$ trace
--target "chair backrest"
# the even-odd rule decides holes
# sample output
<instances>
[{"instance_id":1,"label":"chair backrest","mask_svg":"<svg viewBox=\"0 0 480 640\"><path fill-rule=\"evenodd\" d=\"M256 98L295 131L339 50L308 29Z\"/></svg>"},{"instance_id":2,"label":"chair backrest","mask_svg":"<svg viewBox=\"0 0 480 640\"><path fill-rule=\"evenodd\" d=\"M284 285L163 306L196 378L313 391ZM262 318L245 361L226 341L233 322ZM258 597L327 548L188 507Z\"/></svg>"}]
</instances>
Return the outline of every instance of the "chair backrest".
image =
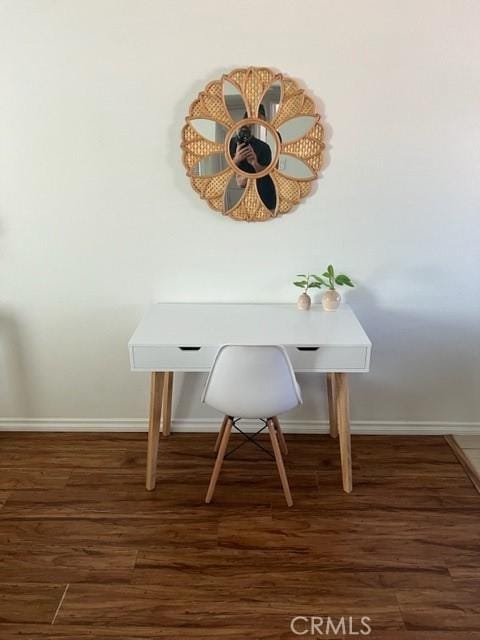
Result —
<instances>
[{"instance_id":1,"label":"chair backrest","mask_svg":"<svg viewBox=\"0 0 480 640\"><path fill-rule=\"evenodd\" d=\"M242 418L267 418L278 415L296 407L302 403L301 393L288 355L283 347L274 345L259 346L225 345L218 350L203 393L202 401L227 415Z\"/></svg>"}]
</instances>

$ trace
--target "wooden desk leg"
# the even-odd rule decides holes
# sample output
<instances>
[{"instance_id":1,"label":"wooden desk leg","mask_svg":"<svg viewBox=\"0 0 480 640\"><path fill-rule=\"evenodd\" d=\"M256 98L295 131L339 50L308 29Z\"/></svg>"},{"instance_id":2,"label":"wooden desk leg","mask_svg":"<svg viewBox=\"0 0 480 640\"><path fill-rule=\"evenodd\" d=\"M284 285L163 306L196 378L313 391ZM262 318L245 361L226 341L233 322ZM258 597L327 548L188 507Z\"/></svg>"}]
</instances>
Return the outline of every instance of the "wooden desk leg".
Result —
<instances>
[{"instance_id":1,"label":"wooden desk leg","mask_svg":"<svg viewBox=\"0 0 480 640\"><path fill-rule=\"evenodd\" d=\"M328 408L329 413L330 435L333 439L338 437L338 426L336 405L335 382L335 373L326 373L327 388Z\"/></svg>"},{"instance_id":2,"label":"wooden desk leg","mask_svg":"<svg viewBox=\"0 0 480 640\"><path fill-rule=\"evenodd\" d=\"M156 482L156 473L161 413L164 376L164 372L152 372L151 377L150 411L149 418L148 444L147 451L146 490L154 490Z\"/></svg>"},{"instance_id":3,"label":"wooden desk leg","mask_svg":"<svg viewBox=\"0 0 480 640\"><path fill-rule=\"evenodd\" d=\"M352 490L352 473L351 450L351 444L349 414L349 398L347 373L335 373L336 404L341 462L342 470L343 488L345 492L350 493Z\"/></svg>"},{"instance_id":4,"label":"wooden desk leg","mask_svg":"<svg viewBox=\"0 0 480 640\"><path fill-rule=\"evenodd\" d=\"M173 372L165 372L164 377L163 386L162 409L162 432L164 437L168 437L170 435L171 427L172 400L173 386Z\"/></svg>"}]
</instances>

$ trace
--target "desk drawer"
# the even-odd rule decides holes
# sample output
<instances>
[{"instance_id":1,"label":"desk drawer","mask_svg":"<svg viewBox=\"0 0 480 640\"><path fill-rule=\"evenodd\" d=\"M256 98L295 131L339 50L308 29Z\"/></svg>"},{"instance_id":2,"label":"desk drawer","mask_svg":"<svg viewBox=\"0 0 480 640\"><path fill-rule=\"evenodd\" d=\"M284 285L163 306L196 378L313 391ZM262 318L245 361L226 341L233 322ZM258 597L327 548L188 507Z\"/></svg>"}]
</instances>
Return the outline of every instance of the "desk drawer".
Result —
<instances>
[{"instance_id":1,"label":"desk drawer","mask_svg":"<svg viewBox=\"0 0 480 640\"><path fill-rule=\"evenodd\" d=\"M309 371L324 370L339 371L363 369L367 369L367 348L359 346L351 346L332 347L328 346L310 347L296 347L288 346L287 351L295 371Z\"/></svg>"},{"instance_id":2,"label":"desk drawer","mask_svg":"<svg viewBox=\"0 0 480 640\"><path fill-rule=\"evenodd\" d=\"M210 370L219 347L202 346L198 348L189 346L182 347L162 346L132 346L131 361L132 369L156 371L189 371L202 370L206 371Z\"/></svg>"}]
</instances>

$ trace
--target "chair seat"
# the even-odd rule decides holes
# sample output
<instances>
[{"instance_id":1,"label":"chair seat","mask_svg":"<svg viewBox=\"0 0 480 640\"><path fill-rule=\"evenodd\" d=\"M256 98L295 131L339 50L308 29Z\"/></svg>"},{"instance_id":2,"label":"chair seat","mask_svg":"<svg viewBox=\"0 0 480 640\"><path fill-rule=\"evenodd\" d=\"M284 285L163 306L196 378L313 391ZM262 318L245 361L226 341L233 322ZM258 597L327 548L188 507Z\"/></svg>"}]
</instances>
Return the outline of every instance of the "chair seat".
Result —
<instances>
[{"instance_id":1,"label":"chair seat","mask_svg":"<svg viewBox=\"0 0 480 640\"><path fill-rule=\"evenodd\" d=\"M225 345L220 348L207 381L202 401L226 415L245 418L266 418L287 412L302 403L301 392L288 356L284 348L277 345L255 346Z\"/></svg>"}]
</instances>

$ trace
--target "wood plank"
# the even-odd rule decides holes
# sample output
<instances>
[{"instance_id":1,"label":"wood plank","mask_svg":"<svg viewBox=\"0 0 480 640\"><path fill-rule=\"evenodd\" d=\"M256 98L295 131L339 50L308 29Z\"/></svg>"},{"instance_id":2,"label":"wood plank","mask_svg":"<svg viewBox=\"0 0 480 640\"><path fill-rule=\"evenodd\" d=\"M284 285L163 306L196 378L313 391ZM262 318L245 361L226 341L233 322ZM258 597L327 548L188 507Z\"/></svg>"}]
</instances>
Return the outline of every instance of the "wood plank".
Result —
<instances>
[{"instance_id":1,"label":"wood plank","mask_svg":"<svg viewBox=\"0 0 480 640\"><path fill-rule=\"evenodd\" d=\"M376 621L377 628L404 628L403 622L394 593L381 589L352 588L342 594L325 586L310 590L306 584L303 592L291 591L286 584L270 585L268 589L258 586L247 588L240 595L231 583L225 587L218 585L210 589L198 589L186 583L172 590L168 585L71 585L66 599L57 618L59 624L84 624L107 623L131 625L140 624L164 626L174 620L180 626L193 624L210 626L214 618L232 616L233 612L237 618L248 617L254 611L256 616L276 615L283 625L295 615L310 615L312 610L321 615L342 616L347 609L352 616L371 615ZM179 603L189 603L187 607Z\"/></svg>"},{"instance_id":2,"label":"wood plank","mask_svg":"<svg viewBox=\"0 0 480 640\"><path fill-rule=\"evenodd\" d=\"M399 591L397 595L398 600L406 627L411 629L440 630L460 630L468 631L480 629L480 599L477 589L468 590L453 589L444 591L434 590L409 590Z\"/></svg>"},{"instance_id":3,"label":"wood plank","mask_svg":"<svg viewBox=\"0 0 480 640\"><path fill-rule=\"evenodd\" d=\"M3 468L0 473L0 490L17 489L57 489L65 487L71 474L70 470L37 470L26 468Z\"/></svg>"},{"instance_id":4,"label":"wood plank","mask_svg":"<svg viewBox=\"0 0 480 640\"><path fill-rule=\"evenodd\" d=\"M251 523L257 530L257 543L254 539L254 532L250 532L237 520L234 528L225 530L221 525L219 532L219 543L230 548L248 550L258 547L258 539L263 540L263 546L266 550L281 553L292 553L307 555L315 562L321 563L324 569L338 569L365 570L369 568L378 572L393 570L432 569L444 571L449 563L455 562L480 566L478 552L470 541L453 542L447 546L440 540L433 544L430 539L420 540L410 540L398 536L385 537L366 534L362 536L351 534L338 535L332 544L333 532L321 532L289 533L284 523L265 525L260 518L254 518ZM351 550L352 540L355 540L355 554Z\"/></svg>"},{"instance_id":5,"label":"wood plank","mask_svg":"<svg viewBox=\"0 0 480 640\"><path fill-rule=\"evenodd\" d=\"M182 508L180 512L163 512L156 519L142 520L141 524L134 518L105 518L99 519L66 517L59 519L27 518L23 519L13 518L2 518L0 522L0 544L18 543L46 544L89 545L111 545L137 549L144 545L154 544L160 540L168 540L172 547L193 544L200 548L208 547L217 543L218 522L214 514L200 512L195 509L190 510Z\"/></svg>"},{"instance_id":6,"label":"wood plank","mask_svg":"<svg viewBox=\"0 0 480 640\"><path fill-rule=\"evenodd\" d=\"M247 617L233 613L231 615L212 618L204 615L203 619L197 617L180 628L176 623L174 618L162 621L162 626L100 625L86 625L68 624L42 625L24 624L20 625L0 623L0 636L2 640L147 640L164 638L168 640L189 639L201 640L223 638L230 640L244 640L249 637L250 629L255 628L255 640L281 640L292 637L288 630L290 621L284 619L280 624L277 616L259 616L253 613ZM480 640L480 633L477 638L470 635L468 640ZM396 638L392 640L410 640L406 637ZM431 638L418 638L418 640L431 640ZM465 640L461 636L457 640Z\"/></svg>"},{"instance_id":7,"label":"wood plank","mask_svg":"<svg viewBox=\"0 0 480 640\"><path fill-rule=\"evenodd\" d=\"M0 621L19 624L28 623L51 623L66 587L66 584L23 584L18 581L10 584L0 583Z\"/></svg>"},{"instance_id":8,"label":"wood plank","mask_svg":"<svg viewBox=\"0 0 480 640\"><path fill-rule=\"evenodd\" d=\"M458 566L449 566L449 573L455 586L462 589L464 588L469 589L476 589L480 592L480 558L476 565Z\"/></svg>"},{"instance_id":9,"label":"wood plank","mask_svg":"<svg viewBox=\"0 0 480 640\"><path fill-rule=\"evenodd\" d=\"M131 580L132 584L161 584L173 587L185 585L185 576L189 575L189 583L197 588L211 587L218 583L227 586L233 579L238 589L254 585L268 588L273 584L288 584L296 592L323 585L343 591L355 585L375 589L433 588L450 589L455 587L447 567L428 568L422 569L415 566L408 568L392 567L380 567L377 572L371 564L365 567L342 568L340 564L327 566L322 555L284 551L280 564L276 550L234 548L226 546L200 550L190 546L180 549L173 549L167 545L139 551L134 571Z\"/></svg>"},{"instance_id":10,"label":"wood plank","mask_svg":"<svg viewBox=\"0 0 480 640\"><path fill-rule=\"evenodd\" d=\"M13 448L17 449L26 447L56 450L74 448L88 448L93 445L98 449L108 450L115 449L130 450L134 447L143 451L147 436L146 431L140 432L118 432L104 431L100 425L98 431L84 432L54 432L24 431L0 431L0 449L3 454Z\"/></svg>"},{"instance_id":11,"label":"wood plank","mask_svg":"<svg viewBox=\"0 0 480 640\"><path fill-rule=\"evenodd\" d=\"M20 581L24 584L29 582L38 583L103 582L109 583L116 582L126 582L131 578L138 551L134 549L119 548L112 546L70 546L66 544L10 544L0 546L0 583Z\"/></svg>"},{"instance_id":12,"label":"wood plank","mask_svg":"<svg viewBox=\"0 0 480 640\"><path fill-rule=\"evenodd\" d=\"M43 471L47 469L59 470L64 469L99 468L121 468L128 465L131 454L126 448L116 449L97 449L93 443L91 447L58 447L25 447L11 448L7 451L2 451L0 458L0 469L22 469L29 468L35 471Z\"/></svg>"}]
</instances>

